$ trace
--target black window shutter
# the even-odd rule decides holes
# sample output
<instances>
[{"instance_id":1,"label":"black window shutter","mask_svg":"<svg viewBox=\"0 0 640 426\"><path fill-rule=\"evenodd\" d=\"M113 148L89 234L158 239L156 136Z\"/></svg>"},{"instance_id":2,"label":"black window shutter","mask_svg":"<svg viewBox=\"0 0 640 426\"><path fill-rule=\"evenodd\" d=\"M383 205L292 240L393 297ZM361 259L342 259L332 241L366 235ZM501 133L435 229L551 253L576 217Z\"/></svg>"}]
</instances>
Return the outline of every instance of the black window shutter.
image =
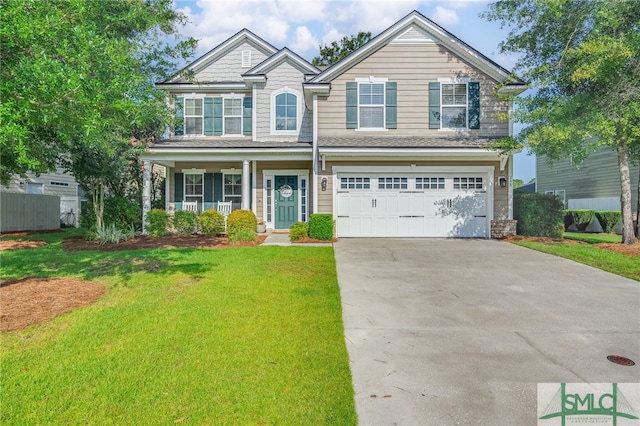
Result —
<instances>
[{"instance_id":1,"label":"black window shutter","mask_svg":"<svg viewBox=\"0 0 640 426\"><path fill-rule=\"evenodd\" d=\"M246 136L252 135L252 97L245 97L243 100L243 134Z\"/></svg>"},{"instance_id":2,"label":"black window shutter","mask_svg":"<svg viewBox=\"0 0 640 426\"><path fill-rule=\"evenodd\" d=\"M480 86L479 82L468 82L468 125L469 129L480 129Z\"/></svg>"},{"instance_id":3,"label":"black window shutter","mask_svg":"<svg viewBox=\"0 0 640 426\"><path fill-rule=\"evenodd\" d=\"M358 102L358 87L357 82L346 82L346 129L356 129L358 121L358 112L357 108Z\"/></svg>"},{"instance_id":4,"label":"black window shutter","mask_svg":"<svg viewBox=\"0 0 640 426\"><path fill-rule=\"evenodd\" d=\"M184 197L184 174L182 173L175 173L175 202L182 202Z\"/></svg>"},{"instance_id":5,"label":"black window shutter","mask_svg":"<svg viewBox=\"0 0 640 426\"><path fill-rule=\"evenodd\" d=\"M429 82L429 129L440 129L440 82Z\"/></svg>"},{"instance_id":6,"label":"black window shutter","mask_svg":"<svg viewBox=\"0 0 640 426\"><path fill-rule=\"evenodd\" d=\"M184 97L177 97L174 102L175 110L175 114L174 135L184 135Z\"/></svg>"},{"instance_id":7,"label":"black window shutter","mask_svg":"<svg viewBox=\"0 0 640 426\"><path fill-rule=\"evenodd\" d=\"M205 203L209 202L213 202L214 182L214 178L213 173L205 173L204 176L204 201Z\"/></svg>"},{"instance_id":8,"label":"black window shutter","mask_svg":"<svg viewBox=\"0 0 640 426\"><path fill-rule=\"evenodd\" d=\"M387 82L386 85L386 129L397 129L397 82Z\"/></svg>"},{"instance_id":9,"label":"black window shutter","mask_svg":"<svg viewBox=\"0 0 640 426\"><path fill-rule=\"evenodd\" d=\"M223 201L223 177L222 173L214 173L213 176L213 200L214 202Z\"/></svg>"}]
</instances>

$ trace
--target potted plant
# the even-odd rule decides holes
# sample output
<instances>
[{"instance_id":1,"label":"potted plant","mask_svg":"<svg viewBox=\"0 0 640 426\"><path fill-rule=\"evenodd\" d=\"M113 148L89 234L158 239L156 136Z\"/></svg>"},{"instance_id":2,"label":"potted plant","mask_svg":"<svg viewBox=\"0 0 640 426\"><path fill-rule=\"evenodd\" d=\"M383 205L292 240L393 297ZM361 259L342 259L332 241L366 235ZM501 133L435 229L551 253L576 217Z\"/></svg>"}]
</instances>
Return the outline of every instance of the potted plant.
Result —
<instances>
[{"instance_id":1,"label":"potted plant","mask_svg":"<svg viewBox=\"0 0 640 426\"><path fill-rule=\"evenodd\" d=\"M266 231L266 223L265 225L264 221L259 221L257 224L257 233L265 233Z\"/></svg>"}]
</instances>

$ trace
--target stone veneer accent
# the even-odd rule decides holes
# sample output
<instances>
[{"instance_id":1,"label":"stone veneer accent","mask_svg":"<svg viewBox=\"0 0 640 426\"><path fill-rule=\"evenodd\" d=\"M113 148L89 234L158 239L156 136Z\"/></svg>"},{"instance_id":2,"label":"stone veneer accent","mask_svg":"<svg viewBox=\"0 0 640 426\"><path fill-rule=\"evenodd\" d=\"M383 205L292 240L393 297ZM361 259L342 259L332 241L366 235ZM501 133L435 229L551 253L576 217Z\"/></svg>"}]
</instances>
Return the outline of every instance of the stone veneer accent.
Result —
<instances>
[{"instance_id":1,"label":"stone veneer accent","mask_svg":"<svg viewBox=\"0 0 640 426\"><path fill-rule=\"evenodd\" d=\"M516 235L516 230L517 220L491 220L491 239L498 239L510 236Z\"/></svg>"}]
</instances>

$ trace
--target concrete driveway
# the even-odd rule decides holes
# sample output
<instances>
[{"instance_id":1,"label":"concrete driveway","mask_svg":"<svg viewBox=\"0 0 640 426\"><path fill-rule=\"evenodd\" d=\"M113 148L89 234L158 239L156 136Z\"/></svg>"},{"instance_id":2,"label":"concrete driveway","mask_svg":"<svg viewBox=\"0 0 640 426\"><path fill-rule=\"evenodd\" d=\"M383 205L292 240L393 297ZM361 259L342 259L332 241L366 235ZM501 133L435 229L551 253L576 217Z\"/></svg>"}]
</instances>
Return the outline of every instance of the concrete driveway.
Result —
<instances>
[{"instance_id":1,"label":"concrete driveway","mask_svg":"<svg viewBox=\"0 0 640 426\"><path fill-rule=\"evenodd\" d=\"M361 425L531 425L537 423L537 383L640 383L640 283L566 260L494 240L396 239L341 239L334 247L342 299L344 324L356 396L356 407ZM619 355L635 360L636 366L621 366L607 360L607 355Z\"/></svg>"}]
</instances>

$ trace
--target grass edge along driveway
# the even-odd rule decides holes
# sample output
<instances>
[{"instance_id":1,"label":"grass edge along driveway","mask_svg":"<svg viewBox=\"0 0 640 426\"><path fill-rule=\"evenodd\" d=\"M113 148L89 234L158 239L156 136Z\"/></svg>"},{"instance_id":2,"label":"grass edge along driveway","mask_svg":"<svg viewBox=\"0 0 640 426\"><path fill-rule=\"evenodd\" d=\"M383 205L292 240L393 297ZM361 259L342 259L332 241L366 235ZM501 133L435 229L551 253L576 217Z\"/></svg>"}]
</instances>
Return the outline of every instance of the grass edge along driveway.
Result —
<instances>
[{"instance_id":1,"label":"grass edge along driveway","mask_svg":"<svg viewBox=\"0 0 640 426\"><path fill-rule=\"evenodd\" d=\"M49 276L72 276L104 284L108 289L107 295L93 305L48 322L2 336L2 408L0 416L1 424L165 424L169 423L216 424L356 424L353 391L344 336L333 249L329 247L255 247L214 250L171 249L102 253L90 251L65 254L55 242L47 247L3 253L2 278L26 276L38 270Z\"/></svg>"}]
</instances>

